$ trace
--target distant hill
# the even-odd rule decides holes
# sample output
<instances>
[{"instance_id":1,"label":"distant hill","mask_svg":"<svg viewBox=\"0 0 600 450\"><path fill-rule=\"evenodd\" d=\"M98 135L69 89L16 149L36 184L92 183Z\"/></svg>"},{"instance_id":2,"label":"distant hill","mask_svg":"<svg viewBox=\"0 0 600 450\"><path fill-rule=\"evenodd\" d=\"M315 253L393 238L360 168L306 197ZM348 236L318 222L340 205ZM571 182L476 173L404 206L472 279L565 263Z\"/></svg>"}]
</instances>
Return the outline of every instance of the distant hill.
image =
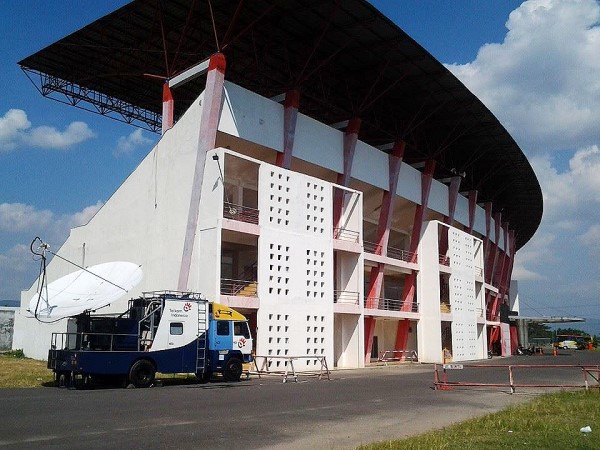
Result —
<instances>
[{"instance_id":1,"label":"distant hill","mask_svg":"<svg viewBox=\"0 0 600 450\"><path fill-rule=\"evenodd\" d=\"M20 305L19 301L15 300L0 300L0 307L19 307Z\"/></svg>"},{"instance_id":2,"label":"distant hill","mask_svg":"<svg viewBox=\"0 0 600 450\"><path fill-rule=\"evenodd\" d=\"M586 319L586 322L571 323L557 324L548 324L550 329L555 330L559 328L571 328L580 330L592 335L600 336L600 319Z\"/></svg>"}]
</instances>

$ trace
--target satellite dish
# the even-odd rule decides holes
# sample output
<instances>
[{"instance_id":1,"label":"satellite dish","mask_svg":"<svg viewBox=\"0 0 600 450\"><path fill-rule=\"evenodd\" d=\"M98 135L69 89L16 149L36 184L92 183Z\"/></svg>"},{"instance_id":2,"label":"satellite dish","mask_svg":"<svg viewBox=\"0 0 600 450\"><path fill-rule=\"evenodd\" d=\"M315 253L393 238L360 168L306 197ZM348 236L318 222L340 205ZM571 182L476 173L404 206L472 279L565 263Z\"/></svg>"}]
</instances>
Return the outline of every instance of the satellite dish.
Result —
<instances>
[{"instance_id":1,"label":"satellite dish","mask_svg":"<svg viewBox=\"0 0 600 450\"><path fill-rule=\"evenodd\" d=\"M105 306L120 298L133 288L142 280L143 272L140 266L130 262L117 261L97 265L71 273L50 283L46 288L42 288L42 293L36 293L30 301L28 310L42 321L53 321L63 318L77 315L87 311L92 311Z\"/></svg>"}]
</instances>

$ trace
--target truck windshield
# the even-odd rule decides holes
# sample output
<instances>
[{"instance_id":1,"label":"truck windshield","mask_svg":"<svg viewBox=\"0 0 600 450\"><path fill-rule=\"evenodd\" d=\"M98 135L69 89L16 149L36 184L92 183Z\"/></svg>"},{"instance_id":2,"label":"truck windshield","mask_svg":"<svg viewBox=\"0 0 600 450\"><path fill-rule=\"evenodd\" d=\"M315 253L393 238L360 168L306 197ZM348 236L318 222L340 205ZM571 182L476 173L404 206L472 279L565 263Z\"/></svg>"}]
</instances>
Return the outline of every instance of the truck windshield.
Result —
<instances>
[{"instance_id":1,"label":"truck windshield","mask_svg":"<svg viewBox=\"0 0 600 450\"><path fill-rule=\"evenodd\" d=\"M234 335L239 336L243 336L248 339L250 338L250 334L247 322L241 321L236 321L234 324Z\"/></svg>"}]
</instances>

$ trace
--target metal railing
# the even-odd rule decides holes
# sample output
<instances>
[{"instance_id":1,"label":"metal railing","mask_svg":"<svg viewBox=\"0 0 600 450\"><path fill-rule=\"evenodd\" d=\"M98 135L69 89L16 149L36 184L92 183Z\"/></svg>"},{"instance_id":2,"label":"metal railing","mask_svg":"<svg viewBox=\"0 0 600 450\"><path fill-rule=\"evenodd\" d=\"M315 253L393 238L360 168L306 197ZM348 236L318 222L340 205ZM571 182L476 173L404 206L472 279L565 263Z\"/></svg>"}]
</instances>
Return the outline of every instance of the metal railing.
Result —
<instances>
[{"instance_id":1,"label":"metal railing","mask_svg":"<svg viewBox=\"0 0 600 450\"><path fill-rule=\"evenodd\" d=\"M454 387L489 387L510 388L510 393L514 395L516 388L584 388L589 391L589 382L588 378L591 378L594 387L600 387L599 379L600 377L600 365L544 365L540 364L524 365L473 364L459 364L454 364L434 365L434 386L436 390L450 390ZM480 369L490 369L494 373L500 375L499 368L507 369L507 382L453 381L448 380L449 373L460 372L462 376L462 370L471 368ZM534 368L537 372L540 369L565 369L565 374L554 374L555 382L551 380L550 375L542 377L539 380L550 380L546 383L519 383L515 381L515 372L517 368L520 371ZM581 384L576 384L571 381L573 377L567 375L567 372L581 371L583 380ZM440 378L439 370L440 366L443 370L442 376ZM471 375L477 372L469 372Z\"/></svg>"},{"instance_id":2,"label":"metal railing","mask_svg":"<svg viewBox=\"0 0 600 450\"><path fill-rule=\"evenodd\" d=\"M417 253L391 247L388 247L387 252L387 256L391 258L398 259L407 262L418 263L417 257L418 259Z\"/></svg>"},{"instance_id":3,"label":"metal railing","mask_svg":"<svg viewBox=\"0 0 600 450\"><path fill-rule=\"evenodd\" d=\"M475 276L482 277L483 277L483 269L481 267L475 266L474 268L475 272Z\"/></svg>"},{"instance_id":4,"label":"metal railing","mask_svg":"<svg viewBox=\"0 0 600 450\"><path fill-rule=\"evenodd\" d=\"M242 280L228 279L222 278L220 286L220 293L223 295L228 295L250 297L257 297L257 292L258 284L256 281L248 280Z\"/></svg>"},{"instance_id":5,"label":"metal railing","mask_svg":"<svg viewBox=\"0 0 600 450\"><path fill-rule=\"evenodd\" d=\"M345 291L334 291L334 303L347 304L351 304L358 305L360 296L359 292Z\"/></svg>"},{"instance_id":6,"label":"metal railing","mask_svg":"<svg viewBox=\"0 0 600 450\"><path fill-rule=\"evenodd\" d=\"M398 299L376 298L367 298L367 296L364 300L364 305L366 308L393 311L413 312L414 313L418 312L419 304L415 302L406 302Z\"/></svg>"},{"instance_id":7,"label":"metal railing","mask_svg":"<svg viewBox=\"0 0 600 450\"><path fill-rule=\"evenodd\" d=\"M334 239L347 241L355 243L359 243L360 234L358 231L350 230L343 228L333 228L333 237Z\"/></svg>"},{"instance_id":8,"label":"metal railing","mask_svg":"<svg viewBox=\"0 0 600 450\"><path fill-rule=\"evenodd\" d=\"M226 218L243 222L255 224L259 224L259 210L257 209L235 204L228 202L224 202L223 209L223 217Z\"/></svg>"},{"instance_id":9,"label":"metal railing","mask_svg":"<svg viewBox=\"0 0 600 450\"><path fill-rule=\"evenodd\" d=\"M445 255L439 255L439 264L450 267L450 257Z\"/></svg>"},{"instance_id":10,"label":"metal railing","mask_svg":"<svg viewBox=\"0 0 600 450\"><path fill-rule=\"evenodd\" d=\"M125 333L112 333L75 332L71 333L52 333L51 342L51 350L85 350L106 351L129 350L138 350L139 340L137 334Z\"/></svg>"},{"instance_id":11,"label":"metal railing","mask_svg":"<svg viewBox=\"0 0 600 450\"><path fill-rule=\"evenodd\" d=\"M391 361L403 361L418 362L418 356L416 350L386 350L381 352L378 358L378 362L383 362L386 367L387 363Z\"/></svg>"},{"instance_id":12,"label":"metal railing","mask_svg":"<svg viewBox=\"0 0 600 450\"><path fill-rule=\"evenodd\" d=\"M387 246L387 256L394 259L401 260L407 262L418 263L418 257L417 253L406 250L396 248ZM383 247L379 244L371 242L363 241L363 245L365 252L374 254L381 255Z\"/></svg>"},{"instance_id":13,"label":"metal railing","mask_svg":"<svg viewBox=\"0 0 600 450\"><path fill-rule=\"evenodd\" d=\"M305 375L316 375L320 381L325 377L330 381L330 371L327 364L325 356L321 355L283 356L279 355L255 355L253 360L256 373L260 378L261 374L270 375L282 375L282 382L285 384L290 376L294 382L298 382L298 373ZM294 361L305 361L306 365L297 371L294 365ZM310 366L311 360L316 371L304 370ZM258 359L263 360L259 366Z\"/></svg>"},{"instance_id":14,"label":"metal railing","mask_svg":"<svg viewBox=\"0 0 600 450\"><path fill-rule=\"evenodd\" d=\"M445 302L441 302L443 303L440 303L440 312L443 313L451 313L452 309L450 304Z\"/></svg>"},{"instance_id":15,"label":"metal railing","mask_svg":"<svg viewBox=\"0 0 600 450\"><path fill-rule=\"evenodd\" d=\"M483 308L477 308L475 309L477 316L478 317L484 317L484 312Z\"/></svg>"}]
</instances>

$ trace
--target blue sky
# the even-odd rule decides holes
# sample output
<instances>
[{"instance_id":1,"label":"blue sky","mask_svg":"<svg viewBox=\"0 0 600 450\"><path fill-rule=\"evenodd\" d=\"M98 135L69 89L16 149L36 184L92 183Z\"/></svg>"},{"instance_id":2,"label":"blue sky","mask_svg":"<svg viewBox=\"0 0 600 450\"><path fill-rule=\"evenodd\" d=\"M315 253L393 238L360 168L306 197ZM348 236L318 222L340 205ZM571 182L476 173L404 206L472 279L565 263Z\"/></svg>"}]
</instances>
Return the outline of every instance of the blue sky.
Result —
<instances>
[{"instance_id":1,"label":"blue sky","mask_svg":"<svg viewBox=\"0 0 600 450\"><path fill-rule=\"evenodd\" d=\"M544 217L538 233L518 254L513 274L518 280L523 314L574 315L600 320L600 117L600 3L596 0L529 0L525 2L488 0L371 0L374 5L449 68L504 124L528 157L537 174L544 194ZM5 0L0 29L0 48L4 63L0 67L0 278L0 299L19 299L19 290L28 288L37 275L38 265L30 258L28 244L38 234L56 247L66 238L70 227L84 223L103 204L150 149L157 136L105 118L43 98L16 64L19 60L126 3L122 0L55 0L50 8L46 0Z\"/></svg>"}]
</instances>

